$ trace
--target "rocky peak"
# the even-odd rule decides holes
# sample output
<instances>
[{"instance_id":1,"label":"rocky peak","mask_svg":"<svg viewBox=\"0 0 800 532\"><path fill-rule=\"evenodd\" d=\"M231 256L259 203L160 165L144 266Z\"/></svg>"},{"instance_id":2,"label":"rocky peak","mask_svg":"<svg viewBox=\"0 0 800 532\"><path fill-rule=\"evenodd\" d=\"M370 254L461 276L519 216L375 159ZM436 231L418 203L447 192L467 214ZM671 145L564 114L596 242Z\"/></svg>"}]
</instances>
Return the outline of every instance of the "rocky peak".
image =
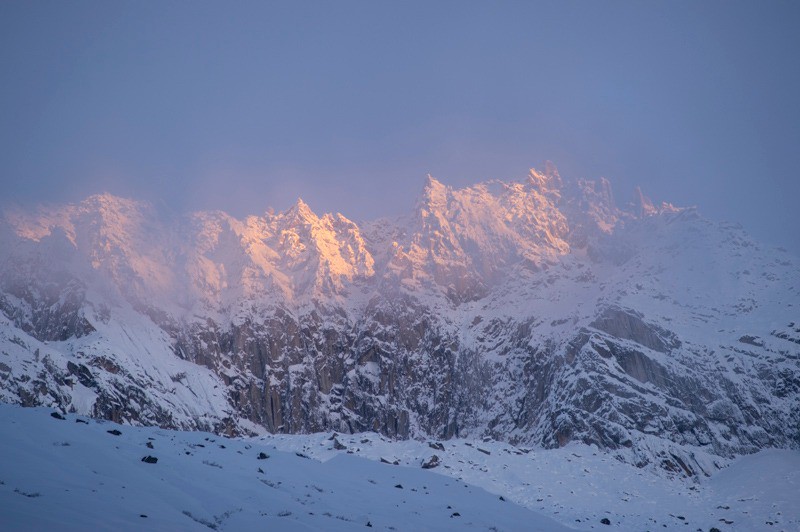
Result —
<instances>
[{"instance_id":1,"label":"rocky peak","mask_svg":"<svg viewBox=\"0 0 800 532\"><path fill-rule=\"evenodd\" d=\"M417 203L417 210L424 216L429 212L441 211L447 207L448 200L449 188L429 174L428 174L421 194Z\"/></svg>"},{"instance_id":2,"label":"rocky peak","mask_svg":"<svg viewBox=\"0 0 800 532\"><path fill-rule=\"evenodd\" d=\"M632 206L633 208L633 214L639 218L644 218L658 213L650 198L643 194L641 188L637 186L634 190Z\"/></svg>"},{"instance_id":3,"label":"rocky peak","mask_svg":"<svg viewBox=\"0 0 800 532\"><path fill-rule=\"evenodd\" d=\"M290 278L292 299L302 296L330 296L348 291L346 285L359 278L366 278L374 275L374 260L356 224L339 213L317 216L302 199L298 199L294 206L270 222L272 236L265 242L276 253L275 269Z\"/></svg>"},{"instance_id":4,"label":"rocky peak","mask_svg":"<svg viewBox=\"0 0 800 532\"><path fill-rule=\"evenodd\" d=\"M306 203L299 196L295 203L286 211L280 215L287 223L316 223L320 220L318 217Z\"/></svg>"},{"instance_id":5,"label":"rocky peak","mask_svg":"<svg viewBox=\"0 0 800 532\"><path fill-rule=\"evenodd\" d=\"M530 168L527 180L528 184L534 188L542 192L549 191L557 191L562 188L563 182L555 164L550 161L546 161L544 169L540 171L534 168Z\"/></svg>"},{"instance_id":6,"label":"rocky peak","mask_svg":"<svg viewBox=\"0 0 800 532\"><path fill-rule=\"evenodd\" d=\"M565 217L557 208L558 191L531 187L526 184L494 180L459 189L450 188L429 177L418 205L418 215L414 224L407 233L407 238L394 247L389 269L408 281L429 279L454 301L467 301L484 293L487 286L497 283L518 264L539 265L567 252L569 247L564 239L568 231ZM555 170L551 167L547 176L534 170L533 177L541 180L547 186L560 181Z\"/></svg>"},{"instance_id":7,"label":"rocky peak","mask_svg":"<svg viewBox=\"0 0 800 532\"><path fill-rule=\"evenodd\" d=\"M140 210L148 207L147 203L119 196L107 192L91 195L79 203L80 208L86 211L94 211L106 214L117 213Z\"/></svg>"},{"instance_id":8,"label":"rocky peak","mask_svg":"<svg viewBox=\"0 0 800 532\"><path fill-rule=\"evenodd\" d=\"M615 208L615 203L612 190L611 184L608 179L604 177L600 177L595 183L594 187L595 191L599 198L601 198L604 204L611 208Z\"/></svg>"},{"instance_id":9,"label":"rocky peak","mask_svg":"<svg viewBox=\"0 0 800 532\"><path fill-rule=\"evenodd\" d=\"M539 190L547 188L548 183L549 179L545 175L534 168L530 168L527 180L528 184L534 188Z\"/></svg>"},{"instance_id":10,"label":"rocky peak","mask_svg":"<svg viewBox=\"0 0 800 532\"><path fill-rule=\"evenodd\" d=\"M551 188L561 188L562 184L562 180L557 168L555 164L552 161L548 160L545 163L544 174L547 178L550 184Z\"/></svg>"}]
</instances>

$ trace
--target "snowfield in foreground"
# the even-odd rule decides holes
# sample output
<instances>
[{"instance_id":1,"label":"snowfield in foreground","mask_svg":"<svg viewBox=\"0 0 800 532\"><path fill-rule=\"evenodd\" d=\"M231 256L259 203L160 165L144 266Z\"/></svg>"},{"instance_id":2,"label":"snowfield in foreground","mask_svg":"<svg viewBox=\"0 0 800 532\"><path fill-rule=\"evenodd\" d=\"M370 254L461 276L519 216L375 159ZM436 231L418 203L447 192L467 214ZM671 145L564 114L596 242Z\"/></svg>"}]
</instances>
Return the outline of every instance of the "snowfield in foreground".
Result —
<instances>
[{"instance_id":1,"label":"snowfield in foreground","mask_svg":"<svg viewBox=\"0 0 800 532\"><path fill-rule=\"evenodd\" d=\"M52 410L0 405L0 423L5 428L0 443L0 530L256 530L352 530L370 527L381 530L566 530L570 529L677 530L798 530L800 523L800 452L771 450L738 459L712 477L693 480L670 478L651 470L637 469L591 447L573 444L558 450L520 449L501 442L456 440L444 442L390 441L376 434L339 435L271 436L248 439L227 439L211 434L125 426L68 414L63 421L50 416ZM435 454L440 462L434 469L420 467ZM154 464L142 460L147 457L158 459Z\"/></svg>"},{"instance_id":2,"label":"snowfield in foreground","mask_svg":"<svg viewBox=\"0 0 800 532\"><path fill-rule=\"evenodd\" d=\"M569 530L556 522L480 489L418 468L388 466L344 453L323 463L291 452L277 451L269 443L221 438L210 433L173 431L117 425L69 415L63 421L50 417L50 411L0 405L0 424L5 428L0 444L0 529L5 531L66 530L350 530L371 528L381 530ZM158 459L155 464L141 461L148 456Z\"/></svg>"}]
</instances>

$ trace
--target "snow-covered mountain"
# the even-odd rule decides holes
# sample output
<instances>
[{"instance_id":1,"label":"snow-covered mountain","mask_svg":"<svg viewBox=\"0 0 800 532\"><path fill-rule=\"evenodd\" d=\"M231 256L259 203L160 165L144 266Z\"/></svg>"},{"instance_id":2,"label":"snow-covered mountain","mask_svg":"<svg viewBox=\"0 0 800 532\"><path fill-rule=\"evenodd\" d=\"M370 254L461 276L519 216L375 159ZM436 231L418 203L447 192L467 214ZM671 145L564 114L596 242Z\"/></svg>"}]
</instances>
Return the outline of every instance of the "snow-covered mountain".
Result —
<instances>
[{"instance_id":1,"label":"snow-covered mountain","mask_svg":"<svg viewBox=\"0 0 800 532\"><path fill-rule=\"evenodd\" d=\"M301 199L286 212L237 219L219 211L168 219L149 205L108 195L93 196L79 204L4 213L0 228L0 399L6 402L50 406L115 421L230 434L376 431L391 437L490 437L511 443L555 447L576 441L599 446L636 465L659 467L686 475L709 473L716 457L727 457L770 447L796 447L800 442L800 265L788 252L760 247L737 226L705 220L695 209L654 204L637 189L630 204L618 206L606 179L563 181L552 164L519 182L491 181L456 190L429 177L410 215L358 224L339 214L316 215Z\"/></svg>"}]
</instances>

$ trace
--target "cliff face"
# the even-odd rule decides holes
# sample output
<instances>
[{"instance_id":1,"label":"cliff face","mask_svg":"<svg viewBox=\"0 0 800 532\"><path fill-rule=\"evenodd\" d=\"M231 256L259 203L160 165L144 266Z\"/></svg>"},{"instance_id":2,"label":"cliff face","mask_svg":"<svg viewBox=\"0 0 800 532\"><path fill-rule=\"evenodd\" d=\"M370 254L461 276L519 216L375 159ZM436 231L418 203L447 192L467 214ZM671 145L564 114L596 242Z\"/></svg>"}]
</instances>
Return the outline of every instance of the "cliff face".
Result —
<instances>
[{"instance_id":1,"label":"cliff face","mask_svg":"<svg viewBox=\"0 0 800 532\"><path fill-rule=\"evenodd\" d=\"M238 220L220 212L196 213L180 220L164 221L147 205L106 195L92 197L80 204L31 213L5 213L0 230L0 400L52 406L119 421L230 433L374 430L393 437L487 435L516 443L558 446L577 439L619 453L623 459L695 475L708 467L698 456L729 456L771 446L786 447L800 444L800 268L787 253L761 248L735 227L702 219L694 210L654 205L638 191L630 212L616 207L608 180L564 182L550 166L519 183L489 182L455 191L430 177L410 216L358 225L339 214L319 217L302 200L284 213Z\"/></svg>"}]
</instances>

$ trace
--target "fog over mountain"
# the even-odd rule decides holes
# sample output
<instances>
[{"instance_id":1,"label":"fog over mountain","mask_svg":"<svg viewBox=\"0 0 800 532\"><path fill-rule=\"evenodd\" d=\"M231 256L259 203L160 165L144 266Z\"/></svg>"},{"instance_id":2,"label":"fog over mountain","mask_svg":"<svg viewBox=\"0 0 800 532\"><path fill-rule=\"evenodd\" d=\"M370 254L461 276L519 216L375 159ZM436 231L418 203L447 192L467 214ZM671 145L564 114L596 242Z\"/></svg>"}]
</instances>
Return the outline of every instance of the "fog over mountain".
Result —
<instances>
[{"instance_id":1,"label":"fog over mountain","mask_svg":"<svg viewBox=\"0 0 800 532\"><path fill-rule=\"evenodd\" d=\"M245 1L223 7L213 2L194 2L190 14L183 3L125 4L90 1L32 6L11 0L0 5L0 50L5 96L0 102L0 204L74 203L104 190L178 212L221 209L240 219L271 207L283 212L299 195L319 212L339 211L355 222L407 211L428 172L458 189L489 178L524 179L527 167L554 159L566 177L613 178L620 205L630 200L630 191L638 184L659 202L701 206L704 215L741 224L761 242L800 253L797 170L800 166L800 63L794 59L800 49L800 6L786 1L626 2L601 3L527 2L503 5L455 2L393 4L355 1L279 5Z\"/></svg>"},{"instance_id":2,"label":"fog over mountain","mask_svg":"<svg viewBox=\"0 0 800 532\"><path fill-rule=\"evenodd\" d=\"M514 444L560 447L572 442L594 445L631 464L692 476L713 473L716 460L771 447L796 448L800 440L800 268L792 254L758 244L737 226L705 219L694 209L653 203L638 188L633 203L617 205L608 180L564 180L552 163L519 182L488 181L458 190L429 177L411 212L401 217L357 224L340 214L317 215L302 199L286 211L238 219L218 210L162 220L149 204L106 194L93 196L80 203L4 214L2 224L0 399L7 402L44 406L127 423L238 434L375 431L393 438L489 437Z\"/></svg>"}]
</instances>

